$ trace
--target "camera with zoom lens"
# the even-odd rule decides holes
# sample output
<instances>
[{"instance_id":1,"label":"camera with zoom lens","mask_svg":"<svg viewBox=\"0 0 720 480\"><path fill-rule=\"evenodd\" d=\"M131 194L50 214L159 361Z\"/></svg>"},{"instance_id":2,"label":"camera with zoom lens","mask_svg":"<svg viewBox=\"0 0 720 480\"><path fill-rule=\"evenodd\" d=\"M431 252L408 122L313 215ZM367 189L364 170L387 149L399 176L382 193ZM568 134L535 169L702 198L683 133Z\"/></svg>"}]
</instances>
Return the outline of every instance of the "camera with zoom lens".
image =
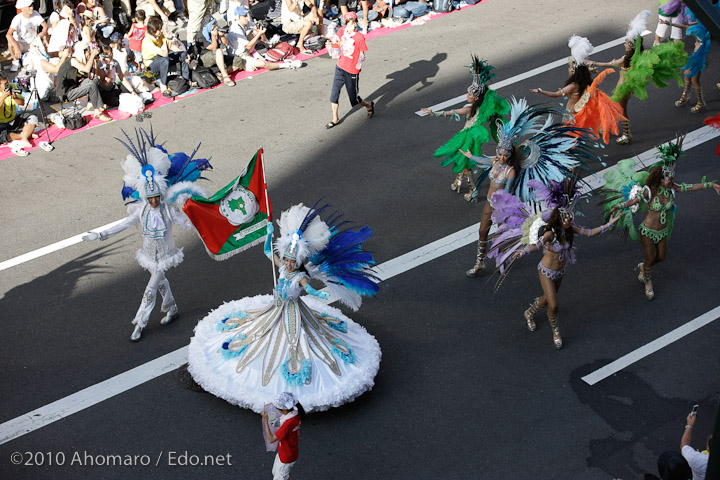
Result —
<instances>
[{"instance_id":1,"label":"camera with zoom lens","mask_svg":"<svg viewBox=\"0 0 720 480\"><path fill-rule=\"evenodd\" d=\"M263 29L267 30L270 23L264 20L258 20L254 22L255 24L255 28L258 29Z\"/></svg>"}]
</instances>

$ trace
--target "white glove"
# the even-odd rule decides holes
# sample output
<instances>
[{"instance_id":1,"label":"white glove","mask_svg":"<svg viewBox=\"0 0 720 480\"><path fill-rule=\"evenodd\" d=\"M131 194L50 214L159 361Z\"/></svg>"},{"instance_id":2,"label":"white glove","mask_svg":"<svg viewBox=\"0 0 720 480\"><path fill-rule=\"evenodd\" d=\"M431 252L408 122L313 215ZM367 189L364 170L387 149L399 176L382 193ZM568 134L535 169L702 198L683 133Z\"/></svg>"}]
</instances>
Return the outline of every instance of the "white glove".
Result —
<instances>
[{"instance_id":1,"label":"white glove","mask_svg":"<svg viewBox=\"0 0 720 480\"><path fill-rule=\"evenodd\" d=\"M88 234L84 235L81 240L88 242L96 240L100 238L100 234L96 232L88 232Z\"/></svg>"}]
</instances>

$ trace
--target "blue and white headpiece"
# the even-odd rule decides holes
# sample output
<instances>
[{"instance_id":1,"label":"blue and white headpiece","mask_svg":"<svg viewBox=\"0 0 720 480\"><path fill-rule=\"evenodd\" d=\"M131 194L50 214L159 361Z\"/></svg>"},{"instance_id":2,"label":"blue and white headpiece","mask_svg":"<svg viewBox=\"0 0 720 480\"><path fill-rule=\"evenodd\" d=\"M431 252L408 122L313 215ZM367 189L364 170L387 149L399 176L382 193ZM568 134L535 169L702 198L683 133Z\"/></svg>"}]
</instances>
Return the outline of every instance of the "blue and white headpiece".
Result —
<instances>
[{"instance_id":1,"label":"blue and white headpiece","mask_svg":"<svg viewBox=\"0 0 720 480\"><path fill-rule=\"evenodd\" d=\"M202 177L201 171L212 168L207 159L193 159L200 145L190 155L180 152L169 154L162 145L158 143L151 127L150 132L140 129L135 131L135 139L131 139L124 131L125 139L117 139L131 152L122 163L124 184L122 191L123 200L127 200L131 203L145 199L149 197L162 196L165 202L172 203L182 200L186 197L196 195L207 196L202 194L205 190L193 183Z\"/></svg>"},{"instance_id":2,"label":"blue and white headpiece","mask_svg":"<svg viewBox=\"0 0 720 480\"><path fill-rule=\"evenodd\" d=\"M304 264L309 257L321 250L327 245L331 235L330 228L319 216L328 206L317 208L315 204L310 209L301 204L292 207L282 213L279 221L280 235L275 244L275 249L279 257L295 260L298 265Z\"/></svg>"},{"instance_id":3,"label":"blue and white headpiece","mask_svg":"<svg viewBox=\"0 0 720 480\"><path fill-rule=\"evenodd\" d=\"M143 189L145 198L160 196L163 196L159 185L155 180L155 168L151 165L147 164L142 167L141 172L145 180L144 188Z\"/></svg>"}]
</instances>

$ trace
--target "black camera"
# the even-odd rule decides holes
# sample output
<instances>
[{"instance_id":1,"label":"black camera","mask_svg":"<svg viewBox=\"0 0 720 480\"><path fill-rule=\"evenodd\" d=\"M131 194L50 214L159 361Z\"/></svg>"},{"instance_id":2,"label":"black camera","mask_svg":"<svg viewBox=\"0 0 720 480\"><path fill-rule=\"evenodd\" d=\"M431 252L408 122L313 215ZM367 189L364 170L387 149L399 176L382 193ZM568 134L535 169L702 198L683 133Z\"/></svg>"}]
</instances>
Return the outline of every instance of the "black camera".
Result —
<instances>
[{"instance_id":1,"label":"black camera","mask_svg":"<svg viewBox=\"0 0 720 480\"><path fill-rule=\"evenodd\" d=\"M221 18L217 18L214 26L215 28L219 33L226 34L229 32L229 24L225 19Z\"/></svg>"},{"instance_id":2,"label":"black camera","mask_svg":"<svg viewBox=\"0 0 720 480\"><path fill-rule=\"evenodd\" d=\"M264 20L258 20L254 22L257 29L263 29L267 30L270 23Z\"/></svg>"}]
</instances>

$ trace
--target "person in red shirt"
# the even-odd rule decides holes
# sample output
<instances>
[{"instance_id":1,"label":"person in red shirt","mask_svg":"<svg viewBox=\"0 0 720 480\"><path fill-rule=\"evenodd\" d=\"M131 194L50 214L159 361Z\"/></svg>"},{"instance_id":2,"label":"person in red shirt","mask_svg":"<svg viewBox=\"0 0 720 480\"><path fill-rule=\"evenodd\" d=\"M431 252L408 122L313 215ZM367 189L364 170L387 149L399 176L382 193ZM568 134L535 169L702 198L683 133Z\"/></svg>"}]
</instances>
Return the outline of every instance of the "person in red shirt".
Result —
<instances>
[{"instance_id":1,"label":"person in red shirt","mask_svg":"<svg viewBox=\"0 0 720 480\"><path fill-rule=\"evenodd\" d=\"M341 88L345 86L352 106L360 104L366 108L368 118L372 118L374 114L374 102L365 101L358 95L359 85L359 74L365 57L365 53L368 49L363 34L357 31L358 19L355 12L349 12L344 15L346 25L338 33L334 39L335 43L339 42L341 53L335 71L331 94L332 121L326 125L327 130L340 123L338 112L338 102Z\"/></svg>"},{"instance_id":2,"label":"person in red shirt","mask_svg":"<svg viewBox=\"0 0 720 480\"><path fill-rule=\"evenodd\" d=\"M267 412L263 412L262 416L264 429L267 437L270 443L274 443L279 441L277 452L272 471L274 480L289 480L290 471L298 457L299 451L298 447L299 443L300 424L305 415L304 409L292 392L284 392L279 395L277 399L273 404L283 415L280 418L280 427L273 435L270 429L268 421L268 416Z\"/></svg>"}]
</instances>

